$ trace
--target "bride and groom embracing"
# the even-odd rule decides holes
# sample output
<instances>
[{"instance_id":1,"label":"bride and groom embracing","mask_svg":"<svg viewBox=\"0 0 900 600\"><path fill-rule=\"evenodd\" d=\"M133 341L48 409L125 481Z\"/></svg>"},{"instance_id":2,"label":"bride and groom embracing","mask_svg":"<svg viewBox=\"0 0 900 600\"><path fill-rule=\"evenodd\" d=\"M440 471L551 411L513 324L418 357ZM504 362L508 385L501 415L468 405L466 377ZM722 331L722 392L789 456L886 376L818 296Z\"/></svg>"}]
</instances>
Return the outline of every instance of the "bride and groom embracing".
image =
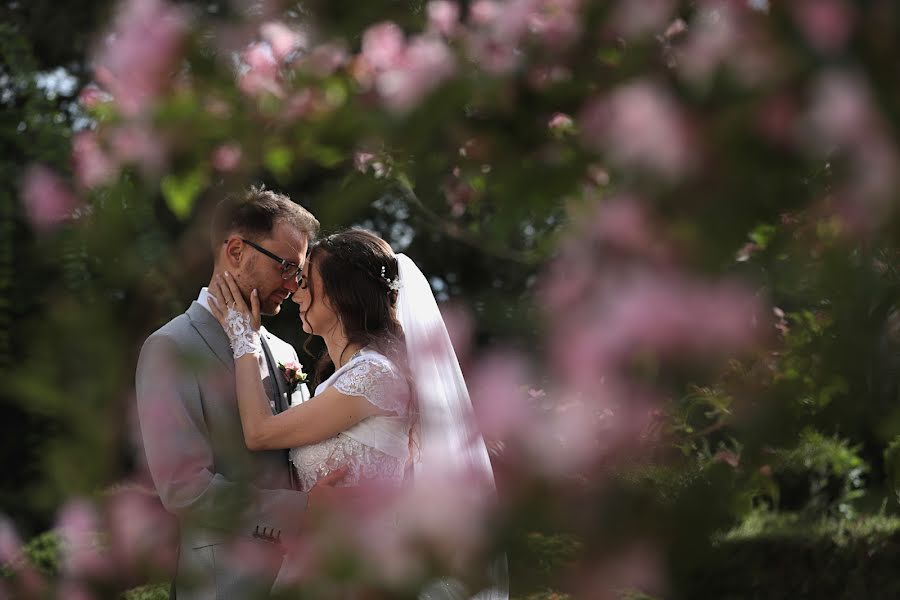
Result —
<instances>
[{"instance_id":1,"label":"bride and groom embracing","mask_svg":"<svg viewBox=\"0 0 900 600\"><path fill-rule=\"evenodd\" d=\"M137 406L147 465L163 505L179 522L179 552L172 594L180 599L264 597L272 588L283 590L296 559L280 541L302 538L305 522L331 505L364 505L367 484L401 487L450 466L493 488L493 478L484 442L471 425L471 406L459 366L428 282L410 258L394 254L386 242L366 230L352 229L316 240L319 224L313 215L284 195L253 188L242 197L223 200L216 208L211 229L211 246L215 260L213 278L187 310L153 333L143 345L136 373ZM304 332L322 337L327 349L316 368L317 388L310 399L305 385L292 381L284 366L298 361L296 350L261 327L260 315L275 315L289 296L297 303ZM428 586L421 598L464 598L471 595L455 580L441 579ZM494 584L476 597L507 599L504 564L492 566Z\"/></svg>"}]
</instances>

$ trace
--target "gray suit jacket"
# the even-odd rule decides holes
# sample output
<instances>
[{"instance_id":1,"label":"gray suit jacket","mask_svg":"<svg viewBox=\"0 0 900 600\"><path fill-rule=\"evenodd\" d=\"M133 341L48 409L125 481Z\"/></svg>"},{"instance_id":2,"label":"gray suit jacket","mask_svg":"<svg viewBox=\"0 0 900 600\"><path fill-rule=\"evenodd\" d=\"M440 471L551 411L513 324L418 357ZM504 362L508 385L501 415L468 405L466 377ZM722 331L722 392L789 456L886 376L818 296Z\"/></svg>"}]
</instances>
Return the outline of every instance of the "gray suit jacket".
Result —
<instances>
[{"instance_id":1,"label":"gray suit jacket","mask_svg":"<svg viewBox=\"0 0 900 600\"><path fill-rule=\"evenodd\" d=\"M244 444L236 397L233 360L229 343L221 326L209 311L195 301L189 309L152 334L142 347L136 374L137 407L147 464L163 505L178 518L181 534L175 586L178 599L248 597L269 588L281 564L281 550L276 539L298 533L308 496L292 488L293 471L286 450L250 452ZM294 348L268 333L263 334L267 361L274 363L298 360ZM284 378L277 376L265 384L278 390L271 396L275 413L287 408L289 395Z\"/></svg>"}]
</instances>

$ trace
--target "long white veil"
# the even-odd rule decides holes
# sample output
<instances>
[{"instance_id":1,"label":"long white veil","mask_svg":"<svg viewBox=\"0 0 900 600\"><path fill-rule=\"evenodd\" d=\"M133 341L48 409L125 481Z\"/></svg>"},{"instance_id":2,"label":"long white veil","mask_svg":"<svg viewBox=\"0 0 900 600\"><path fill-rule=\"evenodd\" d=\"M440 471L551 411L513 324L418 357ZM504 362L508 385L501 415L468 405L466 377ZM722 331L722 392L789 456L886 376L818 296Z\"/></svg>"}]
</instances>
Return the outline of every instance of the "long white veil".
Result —
<instances>
[{"instance_id":1,"label":"long white veil","mask_svg":"<svg viewBox=\"0 0 900 600\"><path fill-rule=\"evenodd\" d=\"M428 281L413 261L404 254L397 254L400 283L397 314L404 331L410 368L417 396L418 412L418 458L414 463L413 478L436 469L470 476L473 484L489 487L492 495L496 492L492 468L485 443L475 425L472 405L464 379L446 327ZM477 594L478 600L508 600L508 578L505 557L500 557L488 569L492 587ZM427 590L421 598L465 597L461 590L451 591L445 582L441 587Z\"/></svg>"}]
</instances>

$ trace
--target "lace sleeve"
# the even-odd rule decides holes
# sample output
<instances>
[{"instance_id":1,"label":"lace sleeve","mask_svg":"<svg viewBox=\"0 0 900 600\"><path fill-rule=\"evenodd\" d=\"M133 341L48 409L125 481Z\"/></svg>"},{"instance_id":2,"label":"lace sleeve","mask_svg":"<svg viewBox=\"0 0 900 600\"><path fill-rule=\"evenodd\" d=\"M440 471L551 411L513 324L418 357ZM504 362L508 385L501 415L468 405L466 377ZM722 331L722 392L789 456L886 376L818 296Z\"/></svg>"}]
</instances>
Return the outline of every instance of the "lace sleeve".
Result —
<instances>
[{"instance_id":1,"label":"lace sleeve","mask_svg":"<svg viewBox=\"0 0 900 600\"><path fill-rule=\"evenodd\" d=\"M334 388L345 395L358 396L363 397L372 404L383 410L394 412L399 416L405 416L408 410L409 390L406 380L386 362L369 358L365 358L350 368L335 381Z\"/></svg>"}]
</instances>

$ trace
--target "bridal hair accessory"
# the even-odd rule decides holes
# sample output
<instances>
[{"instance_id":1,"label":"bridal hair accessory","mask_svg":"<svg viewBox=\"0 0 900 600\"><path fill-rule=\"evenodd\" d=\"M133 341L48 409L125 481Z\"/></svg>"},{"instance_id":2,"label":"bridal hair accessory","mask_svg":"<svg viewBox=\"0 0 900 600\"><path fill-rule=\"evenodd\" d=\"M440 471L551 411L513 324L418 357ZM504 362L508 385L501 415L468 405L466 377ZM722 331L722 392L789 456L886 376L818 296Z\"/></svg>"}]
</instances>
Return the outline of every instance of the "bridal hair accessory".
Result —
<instances>
[{"instance_id":1,"label":"bridal hair accessory","mask_svg":"<svg viewBox=\"0 0 900 600\"><path fill-rule=\"evenodd\" d=\"M394 291L399 291L401 287L400 277L399 276L393 279L388 278L386 275L386 267L382 265L381 270L381 276L387 284L389 290Z\"/></svg>"},{"instance_id":2,"label":"bridal hair accessory","mask_svg":"<svg viewBox=\"0 0 900 600\"><path fill-rule=\"evenodd\" d=\"M262 347L259 333L252 327L249 315L246 315L229 306L226 316L225 330L233 351L233 356L235 360L246 354L251 354L262 355Z\"/></svg>"}]
</instances>

